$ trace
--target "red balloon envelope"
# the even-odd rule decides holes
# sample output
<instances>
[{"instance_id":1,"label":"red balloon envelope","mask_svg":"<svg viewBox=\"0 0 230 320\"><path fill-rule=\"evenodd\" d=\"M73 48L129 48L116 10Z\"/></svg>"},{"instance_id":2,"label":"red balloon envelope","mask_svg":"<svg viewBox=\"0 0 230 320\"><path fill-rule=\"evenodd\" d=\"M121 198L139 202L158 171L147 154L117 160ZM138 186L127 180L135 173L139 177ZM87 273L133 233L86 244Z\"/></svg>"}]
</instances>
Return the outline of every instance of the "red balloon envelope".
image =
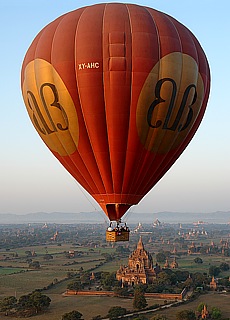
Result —
<instances>
[{"instance_id":1,"label":"red balloon envelope","mask_svg":"<svg viewBox=\"0 0 230 320\"><path fill-rule=\"evenodd\" d=\"M168 170L184 150L194 135L203 117L208 99L210 84L210 72L204 52L194 35L184 26L173 18L161 12L149 8L131 4L108 3L85 7L63 15L45 27L36 37L28 50L23 63L21 81L24 100L31 120L42 139L55 156L78 182L85 188L100 205L111 220L119 220L131 205L137 204Z\"/></svg>"}]
</instances>

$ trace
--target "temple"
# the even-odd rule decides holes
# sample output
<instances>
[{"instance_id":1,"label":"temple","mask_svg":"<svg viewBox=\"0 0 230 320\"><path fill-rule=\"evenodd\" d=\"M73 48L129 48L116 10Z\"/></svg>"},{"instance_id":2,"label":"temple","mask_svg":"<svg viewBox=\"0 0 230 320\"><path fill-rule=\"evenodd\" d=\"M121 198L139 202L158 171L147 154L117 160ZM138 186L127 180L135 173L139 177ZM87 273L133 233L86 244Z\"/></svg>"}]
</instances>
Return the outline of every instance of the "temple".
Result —
<instances>
[{"instance_id":1,"label":"temple","mask_svg":"<svg viewBox=\"0 0 230 320\"><path fill-rule=\"evenodd\" d=\"M151 284L156 277L160 270L160 268L157 264L154 268L152 257L149 252L145 250L141 236L140 238L136 250L133 251L129 257L128 266L120 266L119 270L117 271L116 276L117 280L121 281L123 287L125 285L131 286L142 283L145 284Z\"/></svg>"}]
</instances>

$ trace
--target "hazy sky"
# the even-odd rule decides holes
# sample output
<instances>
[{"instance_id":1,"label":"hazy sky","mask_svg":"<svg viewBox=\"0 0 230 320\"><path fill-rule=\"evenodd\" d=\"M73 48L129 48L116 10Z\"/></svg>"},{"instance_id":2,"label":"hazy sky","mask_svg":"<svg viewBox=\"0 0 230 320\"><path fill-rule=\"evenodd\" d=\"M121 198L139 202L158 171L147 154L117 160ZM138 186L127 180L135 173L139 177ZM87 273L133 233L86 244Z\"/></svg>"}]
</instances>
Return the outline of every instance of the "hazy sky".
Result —
<instances>
[{"instance_id":1,"label":"hazy sky","mask_svg":"<svg viewBox=\"0 0 230 320\"><path fill-rule=\"evenodd\" d=\"M99 206L84 192L53 156L43 143L30 122L21 96L20 79L21 66L25 53L36 34L47 24L62 14L80 7L97 3L92 1L54 0L0 0L0 108L1 112L0 129L0 213L13 213L20 214L43 211L48 212L58 211L63 212L74 212L100 210ZM191 1L179 0L140 0L137 4L148 6L167 13L186 25L197 37L206 53L211 69L211 92L206 113L199 129L192 141L180 158L163 178L141 202L131 210L137 212L157 212L161 211L196 212L229 211L230 207L230 107L229 99L230 93L230 42L229 38L230 28L230 0L195 0Z\"/></svg>"}]
</instances>

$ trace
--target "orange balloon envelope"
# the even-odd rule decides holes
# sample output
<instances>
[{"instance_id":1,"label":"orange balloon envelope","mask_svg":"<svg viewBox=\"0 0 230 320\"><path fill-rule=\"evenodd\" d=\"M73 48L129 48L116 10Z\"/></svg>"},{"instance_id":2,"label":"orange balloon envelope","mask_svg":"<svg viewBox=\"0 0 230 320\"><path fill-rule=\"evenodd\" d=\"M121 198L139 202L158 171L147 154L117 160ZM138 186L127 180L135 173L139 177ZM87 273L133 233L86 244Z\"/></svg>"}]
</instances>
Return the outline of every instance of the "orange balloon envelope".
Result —
<instances>
[{"instance_id":1,"label":"orange balloon envelope","mask_svg":"<svg viewBox=\"0 0 230 320\"><path fill-rule=\"evenodd\" d=\"M37 35L27 52L22 66L21 81L23 96L31 121L40 136L51 151L69 172L88 192L100 205L110 220L119 220L131 205L138 203L163 176L184 150L194 135L204 115L210 88L210 73L208 63L204 53L196 38L187 28L170 16L150 8L129 4L108 3L84 7L64 15L49 24Z\"/></svg>"}]
</instances>

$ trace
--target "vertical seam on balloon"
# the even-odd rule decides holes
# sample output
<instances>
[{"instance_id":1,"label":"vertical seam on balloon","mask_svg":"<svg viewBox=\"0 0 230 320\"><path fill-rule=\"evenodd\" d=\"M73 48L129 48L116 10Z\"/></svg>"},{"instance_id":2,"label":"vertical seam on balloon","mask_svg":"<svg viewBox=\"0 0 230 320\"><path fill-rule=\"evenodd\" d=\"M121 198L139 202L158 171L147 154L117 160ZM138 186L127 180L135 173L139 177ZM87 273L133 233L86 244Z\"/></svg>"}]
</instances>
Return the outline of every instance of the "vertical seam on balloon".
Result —
<instances>
[{"instance_id":1,"label":"vertical seam on balloon","mask_svg":"<svg viewBox=\"0 0 230 320\"><path fill-rule=\"evenodd\" d=\"M181 147L178 151L173 153L170 158L166 157L167 154L163 156L165 157L162 159L161 166L159 166L160 169L156 179L157 179L158 182L163 176L170 168L169 164L176 161L181 153ZM175 19L167 15L166 16L173 26L178 36L178 40L180 41L181 54L183 54L182 44L179 32L176 26L173 22ZM180 83L181 85L183 72L184 66L184 59L182 59L182 64L180 76ZM171 146L172 148L174 144L177 139L177 138L179 134L179 130L171 142ZM178 93L175 100L175 104L177 104L178 98ZM150 185L148 188L151 189ZM149 186L150 182L148 182L148 184Z\"/></svg>"},{"instance_id":2,"label":"vertical seam on balloon","mask_svg":"<svg viewBox=\"0 0 230 320\"><path fill-rule=\"evenodd\" d=\"M66 164L67 167L69 167L67 160L66 162L66 157L68 157L69 161L70 161L77 172L78 173L74 175L76 176L73 176L74 180L76 180L79 184L78 180L78 176L82 181L85 181L85 186L89 186L87 188L89 191L93 189L92 188L88 182L79 170L72 158L72 154L67 154L67 156L62 157L62 161ZM82 158L78 150L77 145L76 148L75 152L77 152L82 161L83 164L84 162L85 168L90 176L91 176L89 171L86 166L85 163ZM56 29L54 35L53 40L54 42L55 35L60 24L64 19L67 16L65 15L64 14L62 21L61 19ZM74 140L70 131L69 133L71 137L73 142L74 142ZM97 189L98 189L95 183L94 184ZM51 52L51 58L52 56L52 50ZM65 149L64 145L62 145L64 149ZM71 172L72 170L70 166ZM94 182L93 178L92 181ZM70 174L71 176L73 175L71 174ZM69 172L68 169L67 171ZM52 43L53 45L53 42Z\"/></svg>"},{"instance_id":3,"label":"vertical seam on balloon","mask_svg":"<svg viewBox=\"0 0 230 320\"><path fill-rule=\"evenodd\" d=\"M153 15L150 11L149 8L145 8L148 12L150 16L155 27L156 32L158 41L157 40L158 46L158 51L159 61L160 61L162 57L161 58L162 53L161 50L161 42L160 35L157 23L156 22ZM146 148L146 145L147 145L145 142L143 152L144 157L143 159L143 163L146 162L149 156L149 153L151 153L151 150L147 152L146 153L146 149L148 150L150 148ZM141 186L141 184L143 189L147 188L146 187L147 183L147 180L145 184L145 188L143 188L143 184L142 186L143 181L145 181L146 173L144 176L142 175L139 180L138 186ZM158 73L158 80L161 78L160 73L161 68L161 64L159 62ZM146 136L146 142L147 140L151 129L149 126L148 132ZM155 154L152 160L152 163L154 163L157 152L155 152ZM160 108L158 109L157 110L157 115L156 115L157 117L160 111ZM140 189L141 188L137 187L137 194ZM148 147L151 142L151 139L149 139L149 142ZM157 10L152 9L154 13ZM151 179L150 176L149 179Z\"/></svg>"},{"instance_id":4,"label":"vertical seam on balloon","mask_svg":"<svg viewBox=\"0 0 230 320\"><path fill-rule=\"evenodd\" d=\"M153 23L155 25L156 31L158 42L158 50L159 62L160 62L161 58L162 58L161 45L161 40L158 26L153 16L149 10L150 9L146 8L150 15ZM159 72L161 69L161 63L159 63L158 64L158 81L161 77L160 72ZM151 128L149 127L148 133L146 138L146 142L147 141ZM160 108L158 108L157 111L157 116L160 111ZM150 142L151 144L151 139L149 139L149 142L148 147L149 147ZM144 145L146 146L147 144L145 143ZM145 148L148 150L150 148ZM148 154L145 155L148 156ZM155 9L154 12L156 11Z\"/></svg>"},{"instance_id":5,"label":"vertical seam on balloon","mask_svg":"<svg viewBox=\"0 0 230 320\"><path fill-rule=\"evenodd\" d=\"M81 20L81 15L83 14L84 10L81 13L81 14L76 25L75 33L74 48L74 54L73 52L74 58L74 67L76 83L76 89L78 93L79 103L82 115L83 120L84 118L84 114L82 111L81 96L80 98L79 90L77 74L76 59L75 60L76 54L76 46L77 32L79 24L80 18ZM77 151L79 156L84 164L85 168L86 169L94 184L94 185L98 191L99 194L99 189L92 176L91 172L86 165L84 161L84 159L78 149L77 147ZM91 142L90 143L89 135L87 135L89 141L93 156L94 154ZM84 119L84 123L86 130L87 134L89 133L85 124L85 120ZM88 185L88 183L87 181L82 174L81 175ZM80 126L79 128L79 141L80 139ZM97 192L93 192L94 195ZM92 190L92 187L89 188ZM84 8L87 9L87 7ZM75 167L77 168L76 165Z\"/></svg>"},{"instance_id":6,"label":"vertical seam on balloon","mask_svg":"<svg viewBox=\"0 0 230 320\"><path fill-rule=\"evenodd\" d=\"M54 133L56 137L57 141L58 139L62 147L66 152L67 155L61 157L63 163L65 163L66 168L69 168L72 172L71 165L70 167L67 161L66 162L66 157L67 157L73 166L73 167L77 169L77 168L74 162L71 157L66 150L65 146L59 138L57 133ZM52 59L53 53L53 47L55 39L55 35L56 35L58 31L58 27L59 27L61 22L65 19L66 15L64 15L60 20L57 26L56 26L54 34L53 34L51 47L50 56L50 61L52 65L52 63L53 57ZM54 69L52 69L52 77L54 80ZM78 171L78 175L82 176L79 171L80 170L76 170ZM72 141L73 139L71 135ZM70 172L68 170L66 171ZM86 183L87 185L89 184L87 183ZM84 178L83 180L85 180ZM55 70L56 72L56 69ZM53 82L54 84L54 81ZM70 132L69 133L70 135Z\"/></svg>"},{"instance_id":7,"label":"vertical seam on balloon","mask_svg":"<svg viewBox=\"0 0 230 320\"><path fill-rule=\"evenodd\" d=\"M197 72L196 85L197 85L199 77L199 57L196 44L194 40L194 39L193 35L189 29L185 27L186 33L189 38L190 38L191 42L193 42L194 46L194 49L196 53L196 60L198 68ZM186 147L184 146L188 136L196 123L196 120L195 120L192 127L191 128L184 139L184 141L179 149L172 157L170 161L174 158L175 158L174 163L176 160L179 156L185 149ZM174 140L174 141L176 140L179 133L179 132ZM177 20L176 23L176 24L180 24ZM178 38L180 39L179 35L179 31L178 34ZM171 20L173 20L175 19L171 17ZM183 69L182 67L182 71L181 75L183 73ZM198 118L199 114L199 112L197 115ZM196 130L193 135L194 137ZM177 29L175 25L176 31ZM196 131L198 128L197 126L197 128Z\"/></svg>"},{"instance_id":8,"label":"vertical seam on balloon","mask_svg":"<svg viewBox=\"0 0 230 320\"><path fill-rule=\"evenodd\" d=\"M171 158L170 158L166 164L167 167L168 165L168 163L175 159L174 162L177 160L182 151L179 150L183 149L184 149L183 146L184 146L184 142L183 142L181 148L176 152L174 152L174 153ZM178 35L178 39L180 40L181 46L181 53L183 54L182 44L180 36L178 29L174 23L172 22L173 25ZM187 36L188 36L193 43L194 43L191 33L187 28L185 28ZM181 72L180 83L181 85L183 72L184 66L184 57L183 60ZM178 130L177 133L173 141L172 146L173 146L177 138L180 133ZM187 137L191 131L194 126L195 122L194 123L192 127L189 131L184 139L184 141L188 138ZM198 80L199 74L199 66L198 64L198 69L196 83L196 85ZM172 21L175 21L175 19L171 17L167 17ZM181 25L180 24L177 20L176 23L177 24ZM197 65L199 62L197 58L197 60ZM178 96L177 98L175 103L177 102ZM196 49L196 53L197 55L197 51ZM194 46L195 48L195 45Z\"/></svg>"},{"instance_id":9,"label":"vertical seam on balloon","mask_svg":"<svg viewBox=\"0 0 230 320\"><path fill-rule=\"evenodd\" d=\"M43 32L42 33L41 37L40 37L35 50L34 69L35 80L36 82L36 86L38 89L38 82L37 78L38 80L37 73L35 72L36 66L35 68L36 61L35 61L36 59L40 59L41 58L36 58L37 48L38 45L42 38ZM51 43L50 58L50 64L52 61L51 62L52 53L52 49L54 36L58 25L59 25L60 22L59 22L55 29L54 33L53 34ZM60 140L55 132L54 134L59 142L61 141ZM52 141L53 141L53 137L51 134L50 139ZM54 78L53 75L53 68L52 71L52 79ZM66 151L63 145L61 144L63 143L60 143L63 148ZM38 93L40 97L40 93L38 91ZM45 27L44 31L47 30ZM61 20L60 17L59 20ZM62 18L63 20L63 17Z\"/></svg>"},{"instance_id":10,"label":"vertical seam on balloon","mask_svg":"<svg viewBox=\"0 0 230 320\"><path fill-rule=\"evenodd\" d=\"M53 43L55 39L55 35L57 34L57 30L60 25L64 19L65 17L64 15L63 18L59 23L56 29L54 35L53 40L52 44ZM73 143L76 147L76 150L78 150L77 145L76 145L73 137L71 131L68 132L71 138ZM76 167L75 163L72 161L72 158L71 161L74 165ZM72 156L68 154L69 159L70 157ZM51 58L52 56L52 50L51 52ZM62 79L63 83L64 83L64 82ZM78 118L78 115L77 116Z\"/></svg>"},{"instance_id":11,"label":"vertical seam on balloon","mask_svg":"<svg viewBox=\"0 0 230 320\"><path fill-rule=\"evenodd\" d=\"M104 30L105 18L106 11L109 4L110 3L105 3L104 7L102 23L102 41L101 45L102 49L102 59L103 63L102 67L103 77L102 76L103 82L103 88L104 106L104 111L106 122L106 132L107 140L106 138L107 143L107 147L109 160L110 174L111 174L110 179L112 183L112 189L114 193L114 185L112 171L111 160L111 156L109 140L108 133L107 117L106 106L106 98L105 82L104 75L105 77L104 65L105 61L104 60L104 40L105 34ZM108 50L108 48L105 49ZM108 71L109 73L109 68ZM105 189L106 191L106 188Z\"/></svg>"},{"instance_id":12,"label":"vertical seam on balloon","mask_svg":"<svg viewBox=\"0 0 230 320\"><path fill-rule=\"evenodd\" d=\"M210 89L210 82L211 72L209 67L207 58L204 51L200 45L198 40L196 39L194 35L193 36L193 40L195 44L196 48L199 47L200 47L200 53L198 55L199 58L200 54L203 54L205 59L207 63L205 65L205 78L204 80L202 76L202 78L204 85L204 100L208 100L208 96ZM198 50L197 51L198 53Z\"/></svg>"},{"instance_id":13,"label":"vertical seam on balloon","mask_svg":"<svg viewBox=\"0 0 230 320\"><path fill-rule=\"evenodd\" d=\"M148 177L147 181L146 179L145 188L147 188L149 190L151 189L153 185L151 183L151 179L152 181L151 177ZM161 164L158 164L158 167L154 169L157 173L158 168L162 167L161 166ZM148 155L147 153L144 159L144 163L148 157ZM144 181L146 177L146 174L145 176L141 178L141 181ZM154 157L151 162L151 163L155 163L154 162L155 157ZM156 180L155 184L159 181L156 177L155 182ZM167 153L166 153L163 158L164 160L166 157ZM167 15L165 15L165 18L169 18L169 16ZM160 37L158 37L159 41L158 41L160 45ZM150 184L152 185L150 189L149 187L149 183ZM165 133L164 136L163 135L162 140L164 139ZM172 25L172 21L170 19L170 21ZM139 185L143 184L141 183L143 182L139 183ZM156 30L158 30L157 27L156 25ZM159 148L161 146L158 146L158 150ZM151 14L152 18L154 17ZM157 154L157 151L154 153ZM175 27L173 23L174 29ZM172 140L175 141L175 140L176 139ZM162 168L161 172L163 170ZM150 169L150 164L149 167ZM159 47L160 49L160 46ZM173 143L172 144L173 146Z\"/></svg>"},{"instance_id":14,"label":"vertical seam on balloon","mask_svg":"<svg viewBox=\"0 0 230 320\"><path fill-rule=\"evenodd\" d=\"M180 41L180 51L181 49L180 53L182 58L182 65L180 75L179 87L181 86L183 73L184 67L184 60L182 55L183 55L182 41L181 40L178 30L173 22L175 20L170 17L171 16L166 15L166 17L170 22L176 32L178 36L178 40ZM179 131L177 131L177 133L172 141L171 145L172 147L179 134ZM176 94L175 105L177 105L178 97L178 91Z\"/></svg>"},{"instance_id":15,"label":"vertical seam on balloon","mask_svg":"<svg viewBox=\"0 0 230 320\"><path fill-rule=\"evenodd\" d=\"M88 186L88 190L92 189L81 173L76 166L76 165L71 156L66 152L67 153L67 156L63 156L61 157L62 163L64 163L68 173L70 173L69 170L72 172L72 166L77 170L77 174L73 177L76 181L77 180L76 178L78 177L85 181L85 185ZM50 60L52 65L53 46L55 39L55 35L56 35L58 31L58 27L59 27L61 22L65 19L66 15L64 15L56 27L54 34L53 33L52 43L50 55ZM62 142L59 138L57 134L55 132L56 139L58 139L61 145L65 151L66 151L65 145ZM67 157L68 159L72 165L69 165L68 161L66 161ZM52 69L53 77L54 79L54 69ZM69 132L73 141L74 141L72 137L71 132ZM72 176L71 173L70 176ZM78 153L78 150L77 151Z\"/></svg>"},{"instance_id":16,"label":"vertical seam on balloon","mask_svg":"<svg viewBox=\"0 0 230 320\"><path fill-rule=\"evenodd\" d=\"M115 192L113 175L112 166L111 150L109 141L108 130L107 118L106 103L106 90L107 86L103 86L104 88L103 92L104 94L104 107L106 122L107 141L107 144L109 156L109 161L111 177L112 187L112 193L114 194ZM107 8L110 4L111 3L106 3L105 5L103 17L102 34L103 32L102 42L103 40L102 47L105 51L104 46L104 42L105 36L109 36L107 35L105 35L104 29L105 21L105 17ZM104 69L104 65L103 68L103 84L104 82L104 73L105 75ZM109 66L108 64L108 70L109 76L110 78L110 73ZM110 47L106 47L106 51L107 49L109 53L109 48ZM103 53L103 64L104 62L104 51ZM110 55L108 52L108 57L110 57ZM109 39L108 41L108 46L109 46ZM109 64L109 61L108 62Z\"/></svg>"},{"instance_id":17,"label":"vertical seam on balloon","mask_svg":"<svg viewBox=\"0 0 230 320\"><path fill-rule=\"evenodd\" d=\"M194 127L195 121L192 127L187 134L180 148L175 152L171 155L170 159L169 159L165 157L164 158L162 162L162 167L157 177L157 178L159 181L164 174L164 170L166 174L170 167L169 164L171 163L175 163L175 162L183 151L185 150L186 146L185 140L186 141L189 134ZM168 17L171 21L178 35L178 39L181 41L178 29L172 21L173 20L174 22L174 18L172 18L168 16ZM194 43L193 38L191 33L186 27L186 30L187 34L193 43ZM179 130L173 141L171 145L173 147L174 144L179 134ZM180 79L182 78L183 70L183 63L182 65L181 75ZM197 76L196 83L197 84L198 79L199 75L199 72L197 72ZM197 47L196 49L196 54L197 52ZM181 50L182 54L184 52ZM182 44L181 43L181 48L182 48ZM194 47L196 47L195 44L194 45ZM198 60L197 58L197 62L199 62ZM181 84L181 79L180 82ZM193 136L195 133L194 131L194 133Z\"/></svg>"},{"instance_id":18,"label":"vertical seam on balloon","mask_svg":"<svg viewBox=\"0 0 230 320\"><path fill-rule=\"evenodd\" d=\"M104 44L103 46L104 40L104 22L106 10L109 3L105 3L104 6L102 21L102 37L101 41L102 41L101 45L102 55L102 78L103 86L102 84L103 90L104 109L104 113L106 122L106 138L108 154L109 159L110 175L110 180L112 183L113 189L114 191L114 188L112 174L111 162L110 149L108 137L107 117L106 114L106 104L105 93L105 89L104 82L105 84L104 77L104 62L105 64L104 57ZM104 186L105 192L106 195L107 191L102 178L102 182ZM98 169L101 175L101 173L98 165Z\"/></svg>"},{"instance_id":19,"label":"vertical seam on balloon","mask_svg":"<svg viewBox=\"0 0 230 320\"><path fill-rule=\"evenodd\" d=\"M100 173L99 167L97 162L96 159L94 151L92 147L92 145L87 127L85 120L84 113L82 108L81 97L80 93L78 80L77 73L76 59L74 58L75 64L75 66L76 82L78 94L81 111L84 122L85 128L88 135L88 139L90 143L90 148L91 146L92 153L94 157L96 165L97 165L98 171ZM82 12L80 17L79 18L76 28L75 39L75 43L74 49L75 51L74 56L75 58L76 56L76 44L77 34L79 26L79 25L82 15L87 8L88 10L88 7L85 7L85 10ZM99 189L94 180L91 173L86 166L85 166L95 185L98 191L98 194L102 194L99 191ZM104 187L104 190L106 190L105 187L100 175L101 182ZM79 156L83 159L80 154L79 152ZM79 138L80 140L80 137Z\"/></svg>"},{"instance_id":20,"label":"vertical seam on balloon","mask_svg":"<svg viewBox=\"0 0 230 320\"><path fill-rule=\"evenodd\" d=\"M202 79L204 84L204 96L202 105L202 107L205 102L205 100L207 105L210 89L210 84L211 78L210 80L211 74L211 73L207 58L204 51L200 45L198 40L196 39L194 35L191 36L193 36L193 40L197 49L198 46L200 50L199 51L201 53L197 55L203 54L204 58L206 62L205 67L205 79L201 76ZM205 111L206 108L204 108L202 118L203 118ZM198 50L196 51L198 52Z\"/></svg>"},{"instance_id":21,"label":"vertical seam on balloon","mask_svg":"<svg viewBox=\"0 0 230 320\"><path fill-rule=\"evenodd\" d=\"M188 133L183 142L181 146L177 152L174 156L177 159L179 156L187 147L186 141L187 141L189 135L192 130L192 129L196 128L194 132L193 133L192 137L191 136L189 141L190 141L195 134L198 128L197 121L198 116L199 118L200 113L200 111L197 115L196 120L195 120L191 129ZM194 46L196 53L196 60L198 67L198 69L196 83L197 85L199 77L200 61L199 56L197 48L197 41L194 37L192 33L188 30L187 29L187 33L194 45ZM203 96L203 101L201 107L201 109L204 102L204 98ZM205 111L205 110L204 108L202 117L202 119ZM205 87L204 89L204 95L205 93Z\"/></svg>"},{"instance_id":22,"label":"vertical seam on balloon","mask_svg":"<svg viewBox=\"0 0 230 320\"><path fill-rule=\"evenodd\" d=\"M165 167L163 164L165 160L166 159L167 159L168 152L165 154L164 154L162 159L160 163L159 163L157 168L155 168L156 172L160 169L160 172L163 172L165 168ZM182 53L182 45L181 40L179 36L178 31L176 27L169 16L166 14L164 14L164 18L167 18L170 22L176 32L178 36L178 40L180 41L180 45L181 51ZM146 188L150 189L152 189L148 187L151 181L150 177L146 182ZM180 82L181 84L181 79L183 71L183 64L182 62L182 67L180 77ZM157 173L156 179L155 177L156 182L155 184L159 182L160 179L158 179L159 175ZM176 136L173 140L171 144L172 145L173 145L178 135L176 135ZM162 136L161 141L162 141L165 139L166 131L165 134ZM160 145L159 143L157 151L154 153L158 154L157 153L159 149ZM178 93L175 100L175 105L178 98ZM166 170L165 174L167 172ZM171 162L171 157L170 160ZM160 44L160 41L159 42ZM154 162L154 159L153 160Z\"/></svg>"},{"instance_id":23,"label":"vertical seam on balloon","mask_svg":"<svg viewBox=\"0 0 230 320\"><path fill-rule=\"evenodd\" d=\"M132 177L130 181L131 181L128 192L127 193L128 197L127 195L127 204L132 203L132 199L133 195L132 196L131 191L133 187L133 186L137 181L137 179L139 175L139 171L137 170L135 170L135 172ZM136 169L140 167L141 167L141 163L142 155L143 155L145 151L145 147L144 149L142 149L141 157L140 155L139 158L136 164ZM149 12L146 7L142 7L142 9L143 9L149 13ZM135 195L137 195L137 192L135 192ZM133 42L133 38L132 36L132 40ZM132 73L133 75L133 71L132 69ZM133 37L133 32L132 35ZM130 14L129 15L130 17ZM130 24L131 26L131 23ZM136 109L135 110L136 112Z\"/></svg>"},{"instance_id":24,"label":"vertical seam on balloon","mask_svg":"<svg viewBox=\"0 0 230 320\"><path fill-rule=\"evenodd\" d=\"M39 58L36 58L37 54L37 48L40 41L41 41L42 35L44 31L43 31L36 46L34 56L34 73L36 85L37 89L38 87L38 79L37 81L38 77L36 75L37 73L35 71L35 66L36 62L35 60ZM51 47L50 54L50 61L51 63L52 49ZM51 135L50 140L53 141L53 137ZM68 163L67 163L64 161L67 165L67 167L69 167ZM48 146L46 143L45 143L50 150L52 151ZM52 46L53 44L53 38L52 40ZM62 144L61 144L63 148L64 149L65 149ZM56 30L56 28L54 33L55 35ZM58 137L56 136L59 141L60 141ZM45 142L43 139L42 140ZM54 36L53 37L54 39ZM39 92L38 93L39 95Z\"/></svg>"},{"instance_id":25,"label":"vertical seam on balloon","mask_svg":"<svg viewBox=\"0 0 230 320\"><path fill-rule=\"evenodd\" d=\"M162 165L164 161L165 160L168 153L166 153L165 155L164 153L162 160L158 165L158 166L153 169L157 172L155 173L157 173L158 169L161 168ZM145 188L150 189L152 189L148 187L151 182L151 177L147 177L149 178L147 179L145 184ZM167 16L165 13L164 18L167 18L173 26L176 31L177 31L174 25L171 20L170 21L168 14ZM158 178L157 180L158 174L156 178L155 177L155 181L156 181L154 185L160 180ZM162 136L161 141L163 141L165 137L166 133L165 131L165 134ZM158 149L155 151L155 153L156 155L159 149L160 145L160 144L158 145ZM154 162L155 157L154 157L151 162L151 163L155 163ZM142 180L143 182L146 176L144 176ZM148 153L145 158L146 160L148 157ZM160 36L159 38L159 45L160 43ZM161 170L161 171L165 169L164 168L162 169ZM175 139L172 140L175 141ZM178 35L178 32L177 33ZM173 143L172 144L173 146Z\"/></svg>"},{"instance_id":26,"label":"vertical seam on balloon","mask_svg":"<svg viewBox=\"0 0 230 320\"><path fill-rule=\"evenodd\" d=\"M79 25L79 24L83 11L80 16L78 22L76 26L75 36L74 53L74 63L76 79L77 90L79 99L80 107L82 114L83 119L84 119L84 123L88 137L90 144L90 148L91 146L92 153L95 159L94 153L90 139L87 128L86 123L84 117L84 114L82 108L81 97L79 93L80 93L78 82L77 72L76 61L75 56L76 58L76 46L77 32ZM81 155L79 151L77 149L80 158L81 158L88 172L91 177L91 178L99 193L99 189L94 180L91 173L88 169L86 165L85 164L84 160ZM80 133L79 131L79 135L80 136ZM96 163L96 158L95 161ZM79 137L79 139L81 138ZM87 7L86 8L87 10ZM80 128L79 129L80 131ZM98 170L99 172L99 169Z\"/></svg>"},{"instance_id":27,"label":"vertical seam on balloon","mask_svg":"<svg viewBox=\"0 0 230 320\"><path fill-rule=\"evenodd\" d=\"M79 170L72 158L72 154L68 154L67 156L70 161L77 172L77 173L74 178L79 184L77 177L83 181L85 181L85 186L89 186L87 188L89 191L93 189L92 188L88 182ZM86 171L88 172L90 176L91 176L81 156L78 150L77 146L76 145L76 149L74 153L77 152L79 157L82 161L82 163L84 163ZM74 140L70 131L69 133L71 137L73 142L74 142ZM66 164L65 157L62 157L62 158ZM61 20L59 24L63 21ZM97 188L95 184L94 182L95 187ZM57 27L58 29L58 26ZM57 29L56 30L57 32ZM56 32L55 33L56 35ZM54 36L55 38L55 35ZM93 179L92 180L93 182Z\"/></svg>"},{"instance_id":28,"label":"vertical seam on balloon","mask_svg":"<svg viewBox=\"0 0 230 320\"><path fill-rule=\"evenodd\" d=\"M181 86L183 73L184 67L184 62L183 51L183 47L179 31L178 30L178 29L174 23L175 20L171 17L167 16L170 21L172 24L177 33L178 37L178 39L180 42L181 51L182 61L182 65L181 69L180 78L179 87ZM174 138L172 142L171 146L173 146L175 141L176 141L180 133L178 130L177 133ZM177 105L178 99L178 93L175 100L175 105Z\"/></svg>"},{"instance_id":29,"label":"vertical seam on balloon","mask_svg":"<svg viewBox=\"0 0 230 320\"><path fill-rule=\"evenodd\" d=\"M130 187L130 191L133 185L134 184L138 185L137 186L136 190L135 195L138 195L140 189L140 185L142 189L143 187L143 181L145 181L145 179L147 172L143 177L143 174L141 174L140 170L136 170L136 171L132 180L131 186ZM149 15L155 27L156 32L158 41L156 42L159 44L158 47L158 54L160 60L161 55L160 44L160 40L159 31L156 23L152 14L149 9L150 8L144 7L143 8ZM144 145L137 165L137 168L141 168L143 163L145 162L149 155L148 151L147 154L146 152L146 148ZM146 134L146 141L148 138L149 133ZM129 191L130 196L129 197L130 199L132 196ZM151 161L154 162L155 156L154 159ZM149 128L148 132L149 132L150 128ZM151 10L155 11L154 9ZM139 194L142 195L142 194L143 193ZM160 64L159 67L160 69ZM145 182L145 184L144 187L146 184ZM158 74L159 75L159 71ZM159 76L158 77L159 80Z\"/></svg>"},{"instance_id":30,"label":"vertical seam on balloon","mask_svg":"<svg viewBox=\"0 0 230 320\"><path fill-rule=\"evenodd\" d=\"M131 110L130 108L132 104L132 100L133 92L132 94L133 88L132 90L133 78L133 53L132 46L133 36L131 20L131 16L128 3L127 5L126 3L125 5L129 18L130 35L131 39L131 57L130 55L131 62L130 60L131 66L131 75L130 80L131 78L130 85L130 93L129 112L129 122L128 131L126 137L126 150L125 161L123 169L123 178L121 190L121 199L122 197L124 186L124 181L126 168L128 153L128 144L130 128L131 114Z\"/></svg>"},{"instance_id":31,"label":"vertical seam on balloon","mask_svg":"<svg viewBox=\"0 0 230 320\"><path fill-rule=\"evenodd\" d=\"M55 40L55 36L57 35L58 29L58 28L63 20L65 19L66 15L63 15L58 24L55 29L52 39L52 42L50 56L51 65L52 65L53 53L53 47ZM68 153L64 144L63 144L61 139L59 139L59 137L57 133L55 131L55 135L57 139L58 140L65 151L68 157L69 157ZM53 84L54 82L54 69L57 72L55 68L52 68L52 74ZM70 131L69 130L69 135L70 135L73 142L75 144ZM64 120L63 116L63 112L61 111L63 121ZM74 164L72 161L72 159L71 158L71 162Z\"/></svg>"},{"instance_id":32,"label":"vertical seam on balloon","mask_svg":"<svg viewBox=\"0 0 230 320\"><path fill-rule=\"evenodd\" d=\"M42 58L38 58L36 57L37 55L37 48L44 35L44 31L48 29L45 28L42 33L40 39L39 37L39 41L37 43L34 56L34 77L35 75L36 89L37 87L39 98L40 96L39 88L39 84L38 77L36 71L36 62L35 60L40 59ZM52 141L54 141L54 140L52 135L48 138ZM50 63L51 61L51 49L50 51ZM52 151L48 146L46 143L45 143L50 150ZM57 139L60 141L58 138ZM42 140L45 142L43 139Z\"/></svg>"},{"instance_id":33,"label":"vertical seam on balloon","mask_svg":"<svg viewBox=\"0 0 230 320\"><path fill-rule=\"evenodd\" d=\"M53 43L57 29L60 23L65 17L65 15L61 18L63 19L58 19L60 20L54 31L51 44L50 57L50 61L52 65L52 51ZM71 167L66 160L66 156L60 158L62 159L62 163L65 163L66 168L69 173L69 170L72 171ZM63 149L66 151L65 147L60 140L57 134L55 133L54 133L56 137L57 141L58 139ZM77 169L76 165L75 164L70 156L68 154L68 158L75 168ZM88 185L87 181L85 179L79 171L77 170L78 172L77 176L78 175L79 175L83 178L82 179L86 181L86 185ZM54 70L52 68L52 76ZM52 135L50 138L53 141ZM88 188L91 189L91 188L92 187ZM36 73L35 74L36 76ZM54 79L54 76L53 77Z\"/></svg>"}]
</instances>

